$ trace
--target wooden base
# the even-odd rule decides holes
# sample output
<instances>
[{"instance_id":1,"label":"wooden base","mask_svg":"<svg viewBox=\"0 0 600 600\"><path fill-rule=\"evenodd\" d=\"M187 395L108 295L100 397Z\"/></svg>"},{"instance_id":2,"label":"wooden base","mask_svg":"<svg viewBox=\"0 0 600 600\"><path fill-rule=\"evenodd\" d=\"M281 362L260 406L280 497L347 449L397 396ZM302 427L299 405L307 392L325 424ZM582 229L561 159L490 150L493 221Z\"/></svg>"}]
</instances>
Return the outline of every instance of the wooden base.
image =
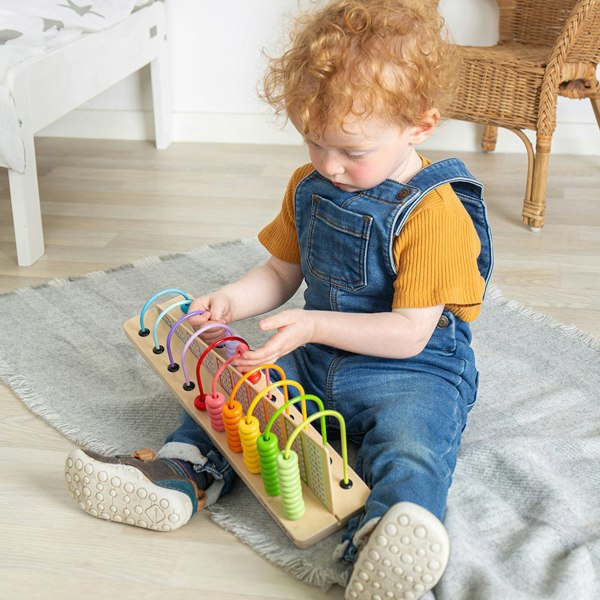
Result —
<instances>
[{"instance_id":1,"label":"wooden base","mask_svg":"<svg viewBox=\"0 0 600 600\"><path fill-rule=\"evenodd\" d=\"M370 492L367 486L351 468L348 473L353 487L344 490L340 485L343 479L343 458L329 445L323 445L321 435L311 425L307 425L296 439L292 447L299 454L303 481L302 487L305 510L304 516L296 521L285 518L281 499L266 494L260 474L250 473L244 464L242 454L232 451L228 446L225 433L213 429L207 412L195 409L194 400L198 393L198 386L189 392L183 389L184 378L181 366L174 374L168 371L169 358L166 350L161 354L153 353L153 335L139 336L140 323L138 315L124 323L125 332L136 348L173 392L182 405L206 432L237 473L298 548L307 548L343 527L351 516L362 509ZM277 434L281 448L294 428L302 422L302 413L292 405L288 414L284 411L273 429ZM284 402L283 394L276 388L269 399L261 400L253 414L260 420L262 431L267 420ZM205 360L200 370L204 392L210 392L215 371L225 359L220 349L210 352L210 360ZM197 337L186 352L185 363L189 378L194 382L197 360L207 345ZM263 374L257 385L246 381L235 396L247 410L248 403L267 385ZM241 375L234 367L227 367L217 384L217 389L229 400L229 394ZM178 329L179 336L173 334L171 342L174 361L179 364L184 343L193 332L184 322ZM168 314L158 325L157 332L160 343L164 345L172 324L181 314L174 318ZM167 305L158 305L145 313L144 325L152 332L158 315Z\"/></svg>"}]
</instances>

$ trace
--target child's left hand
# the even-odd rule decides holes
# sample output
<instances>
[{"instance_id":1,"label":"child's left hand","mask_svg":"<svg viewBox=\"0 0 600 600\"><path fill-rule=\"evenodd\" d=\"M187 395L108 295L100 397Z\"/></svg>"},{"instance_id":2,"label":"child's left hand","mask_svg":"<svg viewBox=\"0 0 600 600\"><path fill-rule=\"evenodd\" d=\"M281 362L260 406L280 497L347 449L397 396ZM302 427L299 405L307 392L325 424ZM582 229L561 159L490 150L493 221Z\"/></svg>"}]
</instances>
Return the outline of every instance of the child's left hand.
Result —
<instances>
[{"instance_id":1,"label":"child's left hand","mask_svg":"<svg viewBox=\"0 0 600 600\"><path fill-rule=\"evenodd\" d=\"M274 363L281 357L312 340L314 332L315 320L309 311L301 309L291 309L266 318L259 322L259 326L263 331L278 330L261 348L247 351L234 361L235 365L242 373L260 365Z\"/></svg>"}]
</instances>

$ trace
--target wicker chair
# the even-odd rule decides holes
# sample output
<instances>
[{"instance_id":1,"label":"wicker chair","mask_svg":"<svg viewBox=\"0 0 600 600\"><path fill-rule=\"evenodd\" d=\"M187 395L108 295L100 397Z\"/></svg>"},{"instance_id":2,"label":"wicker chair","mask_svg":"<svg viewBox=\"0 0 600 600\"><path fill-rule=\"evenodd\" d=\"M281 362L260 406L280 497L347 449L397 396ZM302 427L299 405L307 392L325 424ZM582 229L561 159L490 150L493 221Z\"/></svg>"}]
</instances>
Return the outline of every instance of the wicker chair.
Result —
<instances>
[{"instance_id":1,"label":"wicker chair","mask_svg":"<svg viewBox=\"0 0 600 600\"><path fill-rule=\"evenodd\" d=\"M522 139L526 146L528 158L528 171L522 221L535 231L543 227L546 198L546 184L551 142L556 123L557 95L573 98L589 98L600 127L600 88L596 75L596 67L600 59L600 0L497 0L500 12L499 43L490 47L458 46L462 59L458 97L454 105L444 116L479 123L485 125L481 148L489 152L495 148L498 126L510 129ZM522 129L536 131L536 146L535 150Z\"/></svg>"}]
</instances>

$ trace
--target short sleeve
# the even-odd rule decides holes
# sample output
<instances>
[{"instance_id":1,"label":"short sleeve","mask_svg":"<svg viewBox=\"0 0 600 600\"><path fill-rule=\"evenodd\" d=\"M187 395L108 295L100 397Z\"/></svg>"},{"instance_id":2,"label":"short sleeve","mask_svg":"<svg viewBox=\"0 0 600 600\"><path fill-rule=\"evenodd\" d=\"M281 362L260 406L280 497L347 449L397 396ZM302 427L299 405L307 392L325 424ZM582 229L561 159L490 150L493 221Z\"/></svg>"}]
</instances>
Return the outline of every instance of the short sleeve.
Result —
<instances>
[{"instance_id":1,"label":"short sleeve","mask_svg":"<svg viewBox=\"0 0 600 600\"><path fill-rule=\"evenodd\" d=\"M398 272L394 287L393 308L410 308L443 305L464 320L471 321L479 315L485 284L477 265L477 259L481 250L480 241L470 217L450 185L446 184L435 190L425 197L410 216L394 243L394 255Z\"/></svg>"},{"instance_id":2,"label":"short sleeve","mask_svg":"<svg viewBox=\"0 0 600 600\"><path fill-rule=\"evenodd\" d=\"M295 224L294 209L294 201L295 191L299 183L309 174L314 171L314 167L310 163L296 170L290 179L287 186L280 211L273 221L264 227L258 234L259 241L272 255L287 262L300 264L300 254L298 238Z\"/></svg>"}]
</instances>

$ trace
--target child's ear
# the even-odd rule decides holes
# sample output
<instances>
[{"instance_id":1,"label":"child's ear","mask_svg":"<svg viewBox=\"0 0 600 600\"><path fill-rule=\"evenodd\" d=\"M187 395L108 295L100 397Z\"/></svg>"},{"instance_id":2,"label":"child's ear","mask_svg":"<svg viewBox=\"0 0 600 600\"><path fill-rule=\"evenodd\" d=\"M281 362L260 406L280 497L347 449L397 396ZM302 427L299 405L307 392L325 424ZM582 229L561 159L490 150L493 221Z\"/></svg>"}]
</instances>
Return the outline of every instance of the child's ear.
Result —
<instances>
[{"instance_id":1,"label":"child's ear","mask_svg":"<svg viewBox=\"0 0 600 600\"><path fill-rule=\"evenodd\" d=\"M425 141L435 130L440 118L440 114L438 110L434 108L427 111L422 117L418 125L412 125L410 129L409 144L417 145Z\"/></svg>"}]
</instances>

